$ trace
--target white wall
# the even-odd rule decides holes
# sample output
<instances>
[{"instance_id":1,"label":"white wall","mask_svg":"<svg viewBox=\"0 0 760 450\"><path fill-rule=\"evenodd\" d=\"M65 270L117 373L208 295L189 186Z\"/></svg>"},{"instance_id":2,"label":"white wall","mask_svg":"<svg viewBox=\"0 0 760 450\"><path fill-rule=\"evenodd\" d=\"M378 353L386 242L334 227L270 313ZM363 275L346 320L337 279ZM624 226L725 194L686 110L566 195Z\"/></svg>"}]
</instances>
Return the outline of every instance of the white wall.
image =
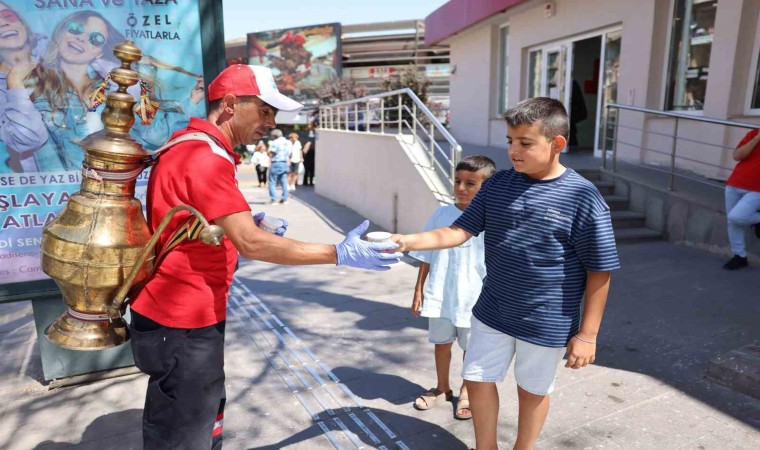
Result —
<instances>
[{"instance_id":1,"label":"white wall","mask_svg":"<svg viewBox=\"0 0 760 450\"><path fill-rule=\"evenodd\" d=\"M450 48L450 63L457 68L450 78L450 100L451 131L458 141L471 144L482 145L488 145L489 137L489 112L495 96L491 89L492 81L491 77L492 67L492 36L493 30L489 27L481 27L470 32L466 32L453 41Z\"/></svg>"},{"instance_id":2,"label":"white wall","mask_svg":"<svg viewBox=\"0 0 760 450\"><path fill-rule=\"evenodd\" d=\"M319 181L315 186L316 193L348 207L385 229L402 233L411 233L421 231L428 218L440 204L407 155L395 134L380 135L331 130L318 130L318 154L315 171L319 177ZM394 231L394 195L398 195L397 212L398 225Z\"/></svg>"}]
</instances>

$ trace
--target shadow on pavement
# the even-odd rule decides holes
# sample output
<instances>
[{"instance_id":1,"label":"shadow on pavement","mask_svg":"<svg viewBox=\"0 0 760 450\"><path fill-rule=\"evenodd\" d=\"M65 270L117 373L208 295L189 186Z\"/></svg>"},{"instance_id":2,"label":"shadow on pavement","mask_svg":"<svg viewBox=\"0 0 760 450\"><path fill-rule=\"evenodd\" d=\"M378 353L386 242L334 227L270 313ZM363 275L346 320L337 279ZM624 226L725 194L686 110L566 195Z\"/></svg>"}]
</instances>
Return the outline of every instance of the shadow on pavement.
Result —
<instances>
[{"instance_id":1,"label":"shadow on pavement","mask_svg":"<svg viewBox=\"0 0 760 450\"><path fill-rule=\"evenodd\" d=\"M142 410L138 409L131 409L97 417L89 424L82 435L79 443L45 441L38 444L33 450L64 450L68 449L87 450L139 450L143 448L141 436ZM126 439L125 433L130 433L130 438ZM104 439L104 435L111 436Z\"/></svg>"},{"instance_id":2,"label":"shadow on pavement","mask_svg":"<svg viewBox=\"0 0 760 450\"><path fill-rule=\"evenodd\" d=\"M371 372L353 367L342 366L333 369L333 373L341 380L349 380L344 382L350 390L359 397L366 400L382 399L395 405L409 404L411 408L412 400L428 389L416 383L411 382L400 376Z\"/></svg>"},{"instance_id":3,"label":"shadow on pavement","mask_svg":"<svg viewBox=\"0 0 760 450\"><path fill-rule=\"evenodd\" d=\"M410 448L437 448L451 450L465 450L469 448L453 434L443 428L415 418L372 408L375 413L386 423L403 421L405 428L425 430L417 435L407 436L403 438L399 437L394 438L393 441L402 441ZM271 445L249 447L249 450L276 450L300 443L318 437L325 434L317 421L310 426L280 441ZM377 448L378 444L371 439L366 433L359 432L355 434L365 445L371 448ZM342 416L354 415L360 416L363 410L358 408L352 408L340 416L345 423L351 423L351 419ZM386 448L394 448L393 442L389 441L386 436L376 436L385 443ZM414 442L420 438L424 435L424 445ZM350 445L347 441L346 448ZM325 415L323 411L319 415Z\"/></svg>"}]
</instances>

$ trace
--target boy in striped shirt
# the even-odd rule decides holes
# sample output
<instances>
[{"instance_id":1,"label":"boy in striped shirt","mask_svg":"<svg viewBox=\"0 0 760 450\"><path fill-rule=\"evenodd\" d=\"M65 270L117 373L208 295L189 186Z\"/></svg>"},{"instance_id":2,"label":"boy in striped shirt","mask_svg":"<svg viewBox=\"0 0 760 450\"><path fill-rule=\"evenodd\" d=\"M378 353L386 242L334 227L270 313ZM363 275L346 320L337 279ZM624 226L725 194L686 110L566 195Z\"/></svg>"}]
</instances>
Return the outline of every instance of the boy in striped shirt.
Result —
<instances>
[{"instance_id":1,"label":"boy in striped shirt","mask_svg":"<svg viewBox=\"0 0 760 450\"><path fill-rule=\"evenodd\" d=\"M559 362L567 352L566 368L578 369L594 362L597 337L608 293L611 271L619 268L609 209L595 186L559 161L559 155L566 145L569 126L566 110L560 102L549 98L533 98L522 101L505 113L508 129L509 155L514 168L496 174L486 182L465 211L451 226L411 235L393 235L400 247L394 251L442 249L459 245L484 231L487 278L473 312L471 334L463 370L469 394L478 450L497 449L496 435L499 400L495 382L502 382L514 357L519 405L518 432L514 448L520 450L533 448L548 413L549 400Z\"/></svg>"}]
</instances>

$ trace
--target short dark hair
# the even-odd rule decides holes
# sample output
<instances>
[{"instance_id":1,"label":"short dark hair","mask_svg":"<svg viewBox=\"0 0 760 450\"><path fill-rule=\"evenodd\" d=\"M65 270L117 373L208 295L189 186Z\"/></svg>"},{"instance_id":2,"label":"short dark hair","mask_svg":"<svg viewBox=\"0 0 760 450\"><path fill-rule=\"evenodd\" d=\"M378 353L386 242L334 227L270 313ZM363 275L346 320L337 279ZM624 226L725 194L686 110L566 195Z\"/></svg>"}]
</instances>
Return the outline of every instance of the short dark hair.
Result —
<instances>
[{"instance_id":1,"label":"short dark hair","mask_svg":"<svg viewBox=\"0 0 760 450\"><path fill-rule=\"evenodd\" d=\"M484 170L484 180L489 178L496 172L496 166L493 160L485 156L476 155L474 156L469 156L462 159L456 166L454 171L458 171L462 170L472 172L476 172L480 170Z\"/></svg>"},{"instance_id":2,"label":"short dark hair","mask_svg":"<svg viewBox=\"0 0 760 450\"><path fill-rule=\"evenodd\" d=\"M216 110L220 107L222 100L223 99L216 99L218 100L209 101L208 106L208 112L212 112Z\"/></svg>"},{"instance_id":3,"label":"short dark hair","mask_svg":"<svg viewBox=\"0 0 760 450\"><path fill-rule=\"evenodd\" d=\"M541 120L542 126L541 132L548 140L560 135L567 138L569 130L569 120L565 107L560 101L545 97L537 97L523 100L507 110L504 117L509 127L515 127L521 125L532 125Z\"/></svg>"},{"instance_id":4,"label":"short dark hair","mask_svg":"<svg viewBox=\"0 0 760 450\"><path fill-rule=\"evenodd\" d=\"M209 113L214 111L221 107L222 102L223 98L222 98L211 101L209 101L208 108ZM241 96L237 98L242 102L252 102L258 96Z\"/></svg>"}]
</instances>

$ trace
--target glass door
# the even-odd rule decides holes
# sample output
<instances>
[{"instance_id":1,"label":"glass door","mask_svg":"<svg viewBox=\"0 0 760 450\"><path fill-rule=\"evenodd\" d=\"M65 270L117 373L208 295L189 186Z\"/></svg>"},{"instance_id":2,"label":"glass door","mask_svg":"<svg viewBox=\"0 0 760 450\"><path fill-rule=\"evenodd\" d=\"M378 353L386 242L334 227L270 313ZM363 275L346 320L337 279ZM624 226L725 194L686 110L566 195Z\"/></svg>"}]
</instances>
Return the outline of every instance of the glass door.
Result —
<instances>
[{"instance_id":1,"label":"glass door","mask_svg":"<svg viewBox=\"0 0 760 450\"><path fill-rule=\"evenodd\" d=\"M608 149L611 149L614 130L618 117L617 110L608 111L606 107L608 103L617 103L621 45L622 41L622 30L615 31L606 33L603 37L602 54L602 59L603 63L600 68L600 78L601 78L598 108L601 110L598 112L599 122L597 129L597 143L599 152L605 147L605 140Z\"/></svg>"},{"instance_id":2,"label":"glass door","mask_svg":"<svg viewBox=\"0 0 760 450\"><path fill-rule=\"evenodd\" d=\"M543 65L544 69L544 84L543 95L561 101L567 107L568 100L567 95L567 77L568 67L567 63L568 57L568 45L562 45L560 46L546 49L543 53L544 57Z\"/></svg>"},{"instance_id":3,"label":"glass door","mask_svg":"<svg viewBox=\"0 0 760 450\"><path fill-rule=\"evenodd\" d=\"M570 105L569 90L567 85L570 78L569 74L572 69L568 63L568 60L572 60L570 56L569 45L560 45L560 46L544 50L544 90L543 95L550 98L560 100L568 111ZM568 145L561 151L564 153L568 151Z\"/></svg>"}]
</instances>

